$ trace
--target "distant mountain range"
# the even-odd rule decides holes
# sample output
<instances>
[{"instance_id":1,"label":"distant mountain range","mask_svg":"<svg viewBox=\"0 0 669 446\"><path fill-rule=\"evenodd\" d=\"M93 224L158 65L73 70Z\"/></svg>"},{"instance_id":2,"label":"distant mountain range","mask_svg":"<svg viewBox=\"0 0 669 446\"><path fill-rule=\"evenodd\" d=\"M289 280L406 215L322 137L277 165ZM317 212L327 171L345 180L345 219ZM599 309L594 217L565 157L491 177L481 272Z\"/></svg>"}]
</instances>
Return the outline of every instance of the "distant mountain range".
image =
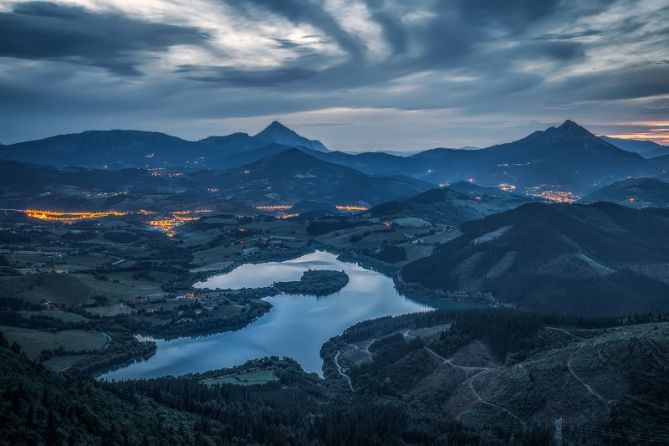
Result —
<instances>
[{"instance_id":1,"label":"distant mountain range","mask_svg":"<svg viewBox=\"0 0 669 446\"><path fill-rule=\"evenodd\" d=\"M608 203L598 203L589 206L531 204L461 225L462 236L437 248L432 255L409 264L400 272L405 281L419 283L425 287L446 292L479 293L488 292L501 303L524 309L585 316L622 315L636 313L669 311L669 233L666 229L669 224L669 210L655 209L636 210Z\"/></svg>"},{"instance_id":2,"label":"distant mountain range","mask_svg":"<svg viewBox=\"0 0 669 446\"><path fill-rule=\"evenodd\" d=\"M108 168L141 167L145 168L166 167L185 169L229 170L273 156L289 148L298 149L325 162L346 166L369 175L392 177L399 175L416 179L436 185L452 183L468 179L482 186L495 186L501 183L514 184L520 193L535 188L568 190L580 194L588 193L600 187L629 177L656 176L669 166L669 156L646 159L637 153L623 150L591 133L572 121L567 121L561 126L535 132L522 140L478 150L467 150L442 148L432 149L409 156L400 156L379 152L352 154L328 150L322 143L301 136L275 121L257 135L251 136L245 133L211 137L196 141L190 141L160 133L121 130L84 132L79 134L64 135L0 147L0 158L38 164Z\"/></svg>"},{"instance_id":3,"label":"distant mountain range","mask_svg":"<svg viewBox=\"0 0 669 446\"><path fill-rule=\"evenodd\" d=\"M151 207L151 200L160 195L170 202L178 201L191 206L232 200L250 205L279 203L288 204L311 201L310 209L334 209L335 204L363 204L367 206L414 195L433 187L428 183L406 177L392 177L370 176L348 167L325 162L299 149L290 149L282 146L283 150L257 161L229 171L211 170L189 170L178 174L153 172L143 169L90 169L78 167L61 169L12 161L0 161L0 176L4 179L0 184L0 206L13 208L48 207L57 210L97 209L111 206L117 209Z\"/></svg>"},{"instance_id":4,"label":"distant mountain range","mask_svg":"<svg viewBox=\"0 0 669 446\"><path fill-rule=\"evenodd\" d=\"M297 147L305 150L327 152L326 148L320 142L307 140L276 121L255 136L251 136L245 133L236 133L225 136L213 136L197 141L189 141L161 133L129 130L89 131L77 134L61 135L40 140L24 142L0 147L0 158L31 163L61 166L79 166L99 168L154 167L230 169L270 156L291 147Z\"/></svg>"},{"instance_id":5,"label":"distant mountain range","mask_svg":"<svg viewBox=\"0 0 669 446\"><path fill-rule=\"evenodd\" d=\"M633 178L611 184L600 189L586 196L579 201L581 203L610 202L631 207L643 208L644 207L669 207L669 183L660 180L656 178Z\"/></svg>"},{"instance_id":6,"label":"distant mountain range","mask_svg":"<svg viewBox=\"0 0 669 446\"><path fill-rule=\"evenodd\" d=\"M669 146L662 145L653 141L643 140L623 139L604 136L599 137L609 143L621 149L629 152L636 153L647 159L650 159L659 157L669 155Z\"/></svg>"},{"instance_id":7,"label":"distant mountain range","mask_svg":"<svg viewBox=\"0 0 669 446\"><path fill-rule=\"evenodd\" d=\"M646 160L639 155L622 150L602 140L572 121L567 121L560 126L536 132L521 140L478 150L432 149L404 158L395 157L387 154L369 153L352 155L335 152L320 156L328 161L347 165L367 173L384 174L395 174L400 173L437 184L445 184L466 180L485 186L495 186L502 183L514 184L520 191L540 187L546 189L563 189L578 193L586 193L611 182L632 176L655 175L665 166L665 160Z\"/></svg>"}]
</instances>

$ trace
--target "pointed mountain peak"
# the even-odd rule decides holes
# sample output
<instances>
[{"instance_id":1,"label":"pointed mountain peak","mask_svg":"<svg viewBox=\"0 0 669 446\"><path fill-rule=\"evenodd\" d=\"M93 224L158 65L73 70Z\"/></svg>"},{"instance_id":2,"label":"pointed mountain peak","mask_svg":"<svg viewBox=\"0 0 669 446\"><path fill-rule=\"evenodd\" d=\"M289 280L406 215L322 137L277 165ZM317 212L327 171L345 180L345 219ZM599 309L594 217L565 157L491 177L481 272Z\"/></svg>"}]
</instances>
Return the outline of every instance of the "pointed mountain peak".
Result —
<instances>
[{"instance_id":1,"label":"pointed mountain peak","mask_svg":"<svg viewBox=\"0 0 669 446\"><path fill-rule=\"evenodd\" d=\"M598 138L586 129L575 122L571 120L566 120L564 123L557 127L551 127L543 131L539 131L535 132L526 138L529 142L538 143L536 142L546 143L569 142L590 142L593 140L597 140Z\"/></svg>"},{"instance_id":2,"label":"pointed mountain peak","mask_svg":"<svg viewBox=\"0 0 669 446\"><path fill-rule=\"evenodd\" d=\"M564 122L559 128L565 129L572 128L581 127L576 122L569 119L568 119L564 121Z\"/></svg>"},{"instance_id":3,"label":"pointed mountain peak","mask_svg":"<svg viewBox=\"0 0 669 446\"><path fill-rule=\"evenodd\" d=\"M323 144L316 140L310 140L300 135L278 121L274 120L264 129L253 137L261 141L285 145L289 147L299 147L321 152L327 152L328 150Z\"/></svg>"},{"instance_id":4,"label":"pointed mountain peak","mask_svg":"<svg viewBox=\"0 0 669 446\"><path fill-rule=\"evenodd\" d=\"M286 130L295 133L295 132L290 129L286 126L280 122L276 120L275 120L270 123L270 125L265 129L277 129Z\"/></svg>"},{"instance_id":5,"label":"pointed mountain peak","mask_svg":"<svg viewBox=\"0 0 669 446\"><path fill-rule=\"evenodd\" d=\"M594 135L585 128L581 126L575 122L571 120L567 119L565 122L555 129L562 133L574 137L594 137Z\"/></svg>"},{"instance_id":6,"label":"pointed mountain peak","mask_svg":"<svg viewBox=\"0 0 669 446\"><path fill-rule=\"evenodd\" d=\"M301 136L291 129L280 122L276 120L274 120L260 132L254 136L257 138L269 140L272 142L278 142L273 139L281 136L290 137L294 137L301 138Z\"/></svg>"}]
</instances>

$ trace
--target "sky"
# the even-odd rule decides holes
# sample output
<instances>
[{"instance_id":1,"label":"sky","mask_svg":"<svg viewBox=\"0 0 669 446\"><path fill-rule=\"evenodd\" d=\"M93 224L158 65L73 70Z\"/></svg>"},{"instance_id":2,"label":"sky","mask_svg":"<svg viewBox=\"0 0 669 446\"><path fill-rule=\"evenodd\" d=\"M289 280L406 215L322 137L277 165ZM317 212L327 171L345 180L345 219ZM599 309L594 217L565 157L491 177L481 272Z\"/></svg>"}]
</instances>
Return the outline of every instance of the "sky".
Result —
<instances>
[{"instance_id":1,"label":"sky","mask_svg":"<svg viewBox=\"0 0 669 446\"><path fill-rule=\"evenodd\" d=\"M597 134L648 139L669 145L669 0L194 0L74 0L34 1L0 0L0 144L95 129L134 129L159 131L190 139L243 131L255 134L275 118L307 137L319 139L329 147L342 150L421 150L434 147L487 146L516 139L571 118Z\"/></svg>"}]
</instances>

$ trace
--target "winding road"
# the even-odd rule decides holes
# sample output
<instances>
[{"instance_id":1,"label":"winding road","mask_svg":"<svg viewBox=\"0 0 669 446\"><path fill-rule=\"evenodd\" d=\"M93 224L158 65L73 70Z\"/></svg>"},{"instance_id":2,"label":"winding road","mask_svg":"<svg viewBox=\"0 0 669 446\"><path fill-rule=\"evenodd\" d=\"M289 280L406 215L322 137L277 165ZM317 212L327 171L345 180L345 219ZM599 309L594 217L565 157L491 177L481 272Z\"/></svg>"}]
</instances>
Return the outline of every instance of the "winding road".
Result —
<instances>
[{"instance_id":1,"label":"winding road","mask_svg":"<svg viewBox=\"0 0 669 446\"><path fill-rule=\"evenodd\" d=\"M345 372L343 367L339 364L338 360L339 354L340 356L340 351L337 351L337 352L334 357L334 362L340 375L345 378L351 391L354 392L351 379Z\"/></svg>"}]
</instances>

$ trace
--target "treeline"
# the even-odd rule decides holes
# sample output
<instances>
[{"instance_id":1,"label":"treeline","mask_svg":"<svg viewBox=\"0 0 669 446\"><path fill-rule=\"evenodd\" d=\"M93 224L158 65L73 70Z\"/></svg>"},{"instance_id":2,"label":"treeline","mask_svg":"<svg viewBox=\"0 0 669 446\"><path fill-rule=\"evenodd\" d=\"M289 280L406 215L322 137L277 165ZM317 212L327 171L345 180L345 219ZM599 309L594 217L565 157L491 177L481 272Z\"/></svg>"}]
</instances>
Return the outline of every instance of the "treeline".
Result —
<instances>
[{"instance_id":1,"label":"treeline","mask_svg":"<svg viewBox=\"0 0 669 446\"><path fill-rule=\"evenodd\" d=\"M319 296L326 296L338 292L348 284L349 278L347 274L343 271L321 270L308 270L303 273L300 281L280 282L275 282L274 287L283 293L296 294L305 294Z\"/></svg>"},{"instance_id":2,"label":"treeline","mask_svg":"<svg viewBox=\"0 0 669 446\"><path fill-rule=\"evenodd\" d=\"M477 339L482 340L487 345L498 360L504 361L508 353L526 352L537 347L535 335L540 328L547 325L589 329L611 327L631 323L656 322L669 320L669 314L654 314L632 315L621 318L588 318L564 315L553 315L505 309L471 309L469 310L436 310L427 312L408 314L394 317L390 316L358 323L345 330L342 335L332 338L331 343L336 345L340 340L350 343L362 340L381 337L402 329L415 329L448 323L452 323L452 327L448 334L442 335L442 340L447 343L446 337L460 336L460 340L443 352L447 352L464 344L463 338L472 340ZM332 345L325 344L324 350L332 349Z\"/></svg>"}]
</instances>

